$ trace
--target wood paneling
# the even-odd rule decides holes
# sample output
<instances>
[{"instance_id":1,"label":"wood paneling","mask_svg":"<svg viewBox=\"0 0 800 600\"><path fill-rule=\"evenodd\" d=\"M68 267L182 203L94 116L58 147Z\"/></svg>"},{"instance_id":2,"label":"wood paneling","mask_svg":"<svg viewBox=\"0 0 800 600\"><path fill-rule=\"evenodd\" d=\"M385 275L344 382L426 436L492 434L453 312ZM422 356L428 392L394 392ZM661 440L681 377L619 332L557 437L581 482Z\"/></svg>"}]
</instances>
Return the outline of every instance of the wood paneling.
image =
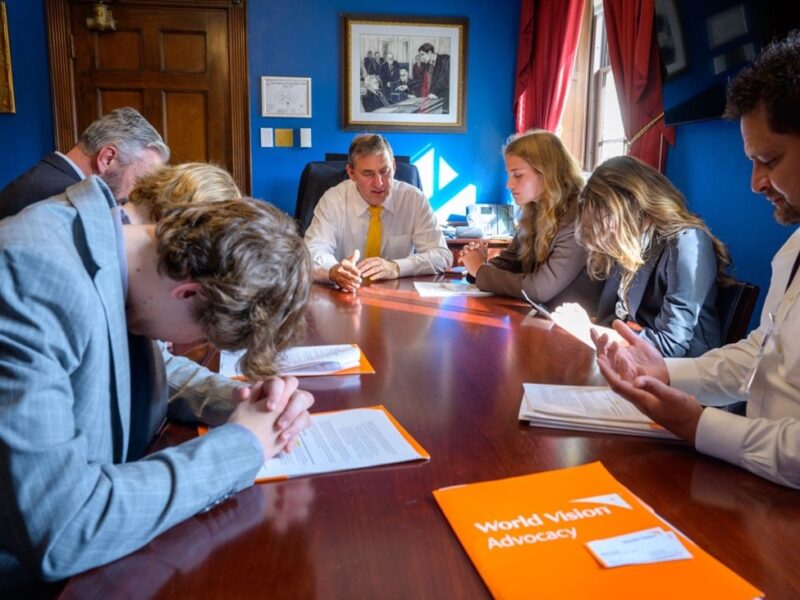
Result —
<instances>
[{"instance_id":1,"label":"wood paneling","mask_svg":"<svg viewBox=\"0 0 800 600\"><path fill-rule=\"evenodd\" d=\"M91 0L46 0L51 57L57 149L64 151L72 147L83 129L109 109L126 103L139 109L164 137L172 151L172 162L191 160L209 160L228 168L245 194L250 190L249 124L246 46L246 3L215 0L170 0L162 3L151 0L116 0L111 6L118 31L89 31L85 21L91 12Z\"/></svg>"},{"instance_id":2,"label":"wood paneling","mask_svg":"<svg viewBox=\"0 0 800 600\"><path fill-rule=\"evenodd\" d=\"M166 125L165 140L170 147L173 155L173 163L193 161L207 162L210 158L207 151L208 145L207 125L208 121L207 101L205 92L165 92L163 101L166 118Z\"/></svg>"}]
</instances>

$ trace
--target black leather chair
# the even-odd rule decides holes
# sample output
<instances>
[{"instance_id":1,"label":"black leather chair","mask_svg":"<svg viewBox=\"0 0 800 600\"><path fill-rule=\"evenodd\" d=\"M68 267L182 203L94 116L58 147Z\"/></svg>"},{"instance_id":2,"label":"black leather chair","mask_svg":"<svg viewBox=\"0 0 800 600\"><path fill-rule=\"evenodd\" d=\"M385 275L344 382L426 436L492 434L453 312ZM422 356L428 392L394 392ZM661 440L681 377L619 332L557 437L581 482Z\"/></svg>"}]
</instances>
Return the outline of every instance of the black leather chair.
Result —
<instances>
[{"instance_id":1,"label":"black leather chair","mask_svg":"<svg viewBox=\"0 0 800 600\"><path fill-rule=\"evenodd\" d=\"M304 235L313 217L314 209L325 191L343 181L348 177L345 167L347 163L345 154L345 159L333 161L314 161L307 164L302 173L300 179L294 216L298 224L300 234ZM416 166L402 160L403 157L396 157L395 179L403 181L422 189L421 180Z\"/></svg>"},{"instance_id":2,"label":"black leather chair","mask_svg":"<svg viewBox=\"0 0 800 600\"><path fill-rule=\"evenodd\" d=\"M749 283L735 280L731 285L718 287L716 305L721 325L722 341L723 345L736 342L745 336L760 291L758 287Z\"/></svg>"}]
</instances>

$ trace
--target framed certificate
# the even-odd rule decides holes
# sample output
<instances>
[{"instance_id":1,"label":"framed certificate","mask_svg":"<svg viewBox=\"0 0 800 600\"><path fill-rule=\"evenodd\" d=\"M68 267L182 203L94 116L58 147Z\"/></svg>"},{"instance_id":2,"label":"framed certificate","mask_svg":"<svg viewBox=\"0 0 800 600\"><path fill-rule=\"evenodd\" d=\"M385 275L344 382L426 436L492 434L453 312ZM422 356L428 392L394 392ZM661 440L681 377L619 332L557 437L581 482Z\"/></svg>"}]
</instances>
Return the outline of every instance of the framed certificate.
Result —
<instances>
[{"instance_id":1,"label":"framed certificate","mask_svg":"<svg viewBox=\"0 0 800 600\"><path fill-rule=\"evenodd\" d=\"M312 117L311 108L311 78L262 76L261 81L262 103L262 117L293 117L308 118Z\"/></svg>"}]
</instances>

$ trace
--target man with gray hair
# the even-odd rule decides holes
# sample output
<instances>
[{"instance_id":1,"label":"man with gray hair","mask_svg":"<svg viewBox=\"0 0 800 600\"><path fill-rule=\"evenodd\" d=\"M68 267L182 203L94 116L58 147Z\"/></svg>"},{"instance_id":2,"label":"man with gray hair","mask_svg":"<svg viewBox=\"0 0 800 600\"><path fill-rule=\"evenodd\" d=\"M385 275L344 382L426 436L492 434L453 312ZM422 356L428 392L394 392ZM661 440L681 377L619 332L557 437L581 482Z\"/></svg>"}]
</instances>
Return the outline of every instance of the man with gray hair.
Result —
<instances>
[{"instance_id":1,"label":"man with gray hair","mask_svg":"<svg viewBox=\"0 0 800 600\"><path fill-rule=\"evenodd\" d=\"M90 124L82 134L77 144L65 154L57 151L45 157L37 164L8 184L0 193L0 219L15 214L30 204L61 193L68 187L92 175L97 175L106 183L117 200L124 200L138 178L146 174L155 167L167 162L170 152L160 135L138 111L129 107L124 107L112 111Z\"/></svg>"}]
</instances>

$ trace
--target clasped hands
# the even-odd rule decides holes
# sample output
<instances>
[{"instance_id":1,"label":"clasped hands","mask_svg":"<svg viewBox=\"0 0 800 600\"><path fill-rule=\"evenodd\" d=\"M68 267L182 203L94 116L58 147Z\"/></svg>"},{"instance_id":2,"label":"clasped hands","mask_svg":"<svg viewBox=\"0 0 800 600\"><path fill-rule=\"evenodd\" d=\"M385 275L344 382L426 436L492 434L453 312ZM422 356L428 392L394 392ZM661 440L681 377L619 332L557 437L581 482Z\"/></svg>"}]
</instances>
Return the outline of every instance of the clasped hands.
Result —
<instances>
[{"instance_id":1,"label":"clasped hands","mask_svg":"<svg viewBox=\"0 0 800 600\"><path fill-rule=\"evenodd\" d=\"M400 267L396 262L377 257L367 258L359 262L360 254L359 250L355 250L352 255L333 266L328 273L329 279L344 291L354 293L362 284L364 279L369 279L375 281L383 279L397 279L400 275Z\"/></svg>"},{"instance_id":2,"label":"clasped hands","mask_svg":"<svg viewBox=\"0 0 800 600\"><path fill-rule=\"evenodd\" d=\"M481 240L479 241L470 241L460 252L459 257L461 262L466 268L470 276L475 277L479 268L488 261L488 244Z\"/></svg>"},{"instance_id":3,"label":"clasped hands","mask_svg":"<svg viewBox=\"0 0 800 600\"><path fill-rule=\"evenodd\" d=\"M236 388L232 394L236 406L226 422L239 424L254 433L261 443L265 460L274 456L283 450L290 451L297 436L312 423L308 410L313 404L315 398L308 392L298 389L298 380L294 377L279 377L275 376L262 380L245 387Z\"/></svg>"}]
</instances>

